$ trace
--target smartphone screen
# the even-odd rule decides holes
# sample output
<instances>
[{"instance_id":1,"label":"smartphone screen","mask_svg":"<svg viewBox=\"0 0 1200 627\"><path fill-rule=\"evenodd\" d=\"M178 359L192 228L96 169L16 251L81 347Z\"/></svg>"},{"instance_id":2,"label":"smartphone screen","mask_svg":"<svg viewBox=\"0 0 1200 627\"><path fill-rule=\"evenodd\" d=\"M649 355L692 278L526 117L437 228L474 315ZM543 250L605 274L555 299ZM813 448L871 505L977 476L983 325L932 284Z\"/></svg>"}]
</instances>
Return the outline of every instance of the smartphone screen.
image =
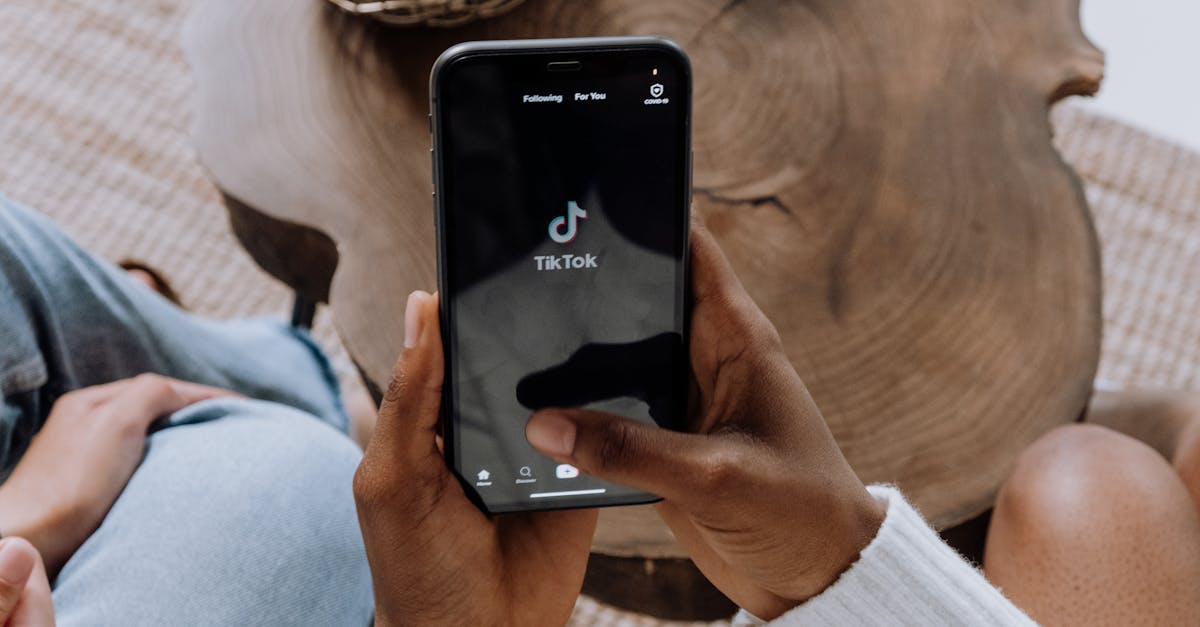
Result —
<instances>
[{"instance_id":1,"label":"smartphone screen","mask_svg":"<svg viewBox=\"0 0 1200 627\"><path fill-rule=\"evenodd\" d=\"M685 56L671 45L644 41L640 44L572 44L535 50L474 49L440 64L434 78L440 274L448 378L444 411L447 455L472 497L490 513L650 502L657 497L581 474L538 454L526 441L524 429L531 412L542 407L584 407L680 429L686 407L686 266L690 154L690 74Z\"/></svg>"}]
</instances>

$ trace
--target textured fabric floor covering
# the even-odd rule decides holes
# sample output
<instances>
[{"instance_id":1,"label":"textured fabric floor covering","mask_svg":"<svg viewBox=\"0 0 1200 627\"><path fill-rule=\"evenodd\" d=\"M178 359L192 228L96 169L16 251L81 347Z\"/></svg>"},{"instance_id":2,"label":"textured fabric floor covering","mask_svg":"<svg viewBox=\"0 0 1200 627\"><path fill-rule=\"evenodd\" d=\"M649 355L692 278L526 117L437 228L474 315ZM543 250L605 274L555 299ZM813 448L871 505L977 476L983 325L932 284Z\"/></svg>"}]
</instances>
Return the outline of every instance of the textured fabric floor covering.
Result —
<instances>
[{"instance_id":1,"label":"textured fabric floor covering","mask_svg":"<svg viewBox=\"0 0 1200 627\"><path fill-rule=\"evenodd\" d=\"M1057 144L1083 180L1103 249L1104 333L1099 379L1123 388L1200 390L1200 154L1109 119L1069 106L1060 106L1052 117L1057 128Z\"/></svg>"},{"instance_id":2,"label":"textured fabric floor covering","mask_svg":"<svg viewBox=\"0 0 1200 627\"><path fill-rule=\"evenodd\" d=\"M144 260L165 272L192 310L218 318L263 313L285 315L291 298L285 287L261 272L233 238L217 194L198 165L189 138L188 98L191 86L187 66L175 41L187 3L143 0L45 3L7 0L0 4L0 192L50 215L87 248L113 260L126 256ZM323 340L332 340L327 318L318 327Z\"/></svg>"},{"instance_id":3,"label":"textured fabric floor covering","mask_svg":"<svg viewBox=\"0 0 1200 627\"><path fill-rule=\"evenodd\" d=\"M196 161L188 134L190 78L176 39L190 0L99 0L83 1L5 0L0 5L0 192L50 215L89 249L111 259L134 257L151 263L169 275L190 308L205 315L228 317L255 314L288 315L291 293L258 269L232 238L220 200ZM1103 246L1106 325L1100 377L1123 387L1199 388L1200 379L1200 155L1115 122L1064 105L1054 113L1060 147L1085 181ZM618 612L582 598L572 623L613 626L665 624L659 621ZM319 340L332 351L340 376L350 385L358 384L352 367L324 311L315 325Z\"/></svg>"}]
</instances>

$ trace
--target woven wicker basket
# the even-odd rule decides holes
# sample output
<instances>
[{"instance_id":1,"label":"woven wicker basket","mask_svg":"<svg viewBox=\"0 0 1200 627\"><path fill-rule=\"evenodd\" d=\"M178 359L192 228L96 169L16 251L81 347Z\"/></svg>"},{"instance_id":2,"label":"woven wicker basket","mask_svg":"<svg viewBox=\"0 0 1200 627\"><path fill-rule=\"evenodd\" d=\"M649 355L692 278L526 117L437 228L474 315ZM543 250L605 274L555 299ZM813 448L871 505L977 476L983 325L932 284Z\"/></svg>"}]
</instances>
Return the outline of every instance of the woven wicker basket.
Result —
<instances>
[{"instance_id":1,"label":"woven wicker basket","mask_svg":"<svg viewBox=\"0 0 1200 627\"><path fill-rule=\"evenodd\" d=\"M510 10L520 4L524 0L328 0L334 5L348 13L366 16L388 24L407 26L433 26L448 27L495 16Z\"/></svg>"}]
</instances>

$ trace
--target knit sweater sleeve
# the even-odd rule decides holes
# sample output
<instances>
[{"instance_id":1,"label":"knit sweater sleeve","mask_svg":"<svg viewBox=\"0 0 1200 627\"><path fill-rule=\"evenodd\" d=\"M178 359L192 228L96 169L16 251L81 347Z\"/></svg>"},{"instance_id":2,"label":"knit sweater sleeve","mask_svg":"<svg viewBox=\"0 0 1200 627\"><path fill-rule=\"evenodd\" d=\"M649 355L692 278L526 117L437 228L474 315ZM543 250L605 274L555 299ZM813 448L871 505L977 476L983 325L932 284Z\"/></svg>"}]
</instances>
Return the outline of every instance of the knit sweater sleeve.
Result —
<instances>
[{"instance_id":1,"label":"knit sweater sleeve","mask_svg":"<svg viewBox=\"0 0 1200 627\"><path fill-rule=\"evenodd\" d=\"M1036 624L984 578L982 574L942 540L895 488L888 486L869 486L872 495L887 506L886 517L875 538L862 552L858 560L832 585L820 594L768 624L773 627L829 625L979 625L1030 626ZM734 618L733 627L755 627L767 624L743 610Z\"/></svg>"}]
</instances>

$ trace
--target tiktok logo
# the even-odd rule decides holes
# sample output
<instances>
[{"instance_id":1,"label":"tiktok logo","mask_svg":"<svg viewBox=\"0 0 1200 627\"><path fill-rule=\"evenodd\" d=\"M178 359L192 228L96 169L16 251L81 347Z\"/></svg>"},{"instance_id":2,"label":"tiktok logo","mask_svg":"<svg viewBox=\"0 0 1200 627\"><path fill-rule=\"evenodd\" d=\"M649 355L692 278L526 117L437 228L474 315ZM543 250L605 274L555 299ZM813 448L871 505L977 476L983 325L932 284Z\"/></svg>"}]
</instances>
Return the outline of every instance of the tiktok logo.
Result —
<instances>
[{"instance_id":1,"label":"tiktok logo","mask_svg":"<svg viewBox=\"0 0 1200 627\"><path fill-rule=\"evenodd\" d=\"M585 209L580 208L576 201L569 201L566 216L560 216L553 219L549 224L549 236L555 243L566 244L574 240L578 233L578 220L587 219L588 215Z\"/></svg>"},{"instance_id":2,"label":"tiktok logo","mask_svg":"<svg viewBox=\"0 0 1200 627\"><path fill-rule=\"evenodd\" d=\"M568 270L583 270L599 267L599 257L590 253L585 253L581 255L574 254L558 255L539 255L534 257L537 272ZM553 219L549 224L549 234L551 239L558 244L566 244L574 240L578 234L579 220L587 219L588 215L586 211L579 206L576 201L568 201L567 206L567 214Z\"/></svg>"}]
</instances>

